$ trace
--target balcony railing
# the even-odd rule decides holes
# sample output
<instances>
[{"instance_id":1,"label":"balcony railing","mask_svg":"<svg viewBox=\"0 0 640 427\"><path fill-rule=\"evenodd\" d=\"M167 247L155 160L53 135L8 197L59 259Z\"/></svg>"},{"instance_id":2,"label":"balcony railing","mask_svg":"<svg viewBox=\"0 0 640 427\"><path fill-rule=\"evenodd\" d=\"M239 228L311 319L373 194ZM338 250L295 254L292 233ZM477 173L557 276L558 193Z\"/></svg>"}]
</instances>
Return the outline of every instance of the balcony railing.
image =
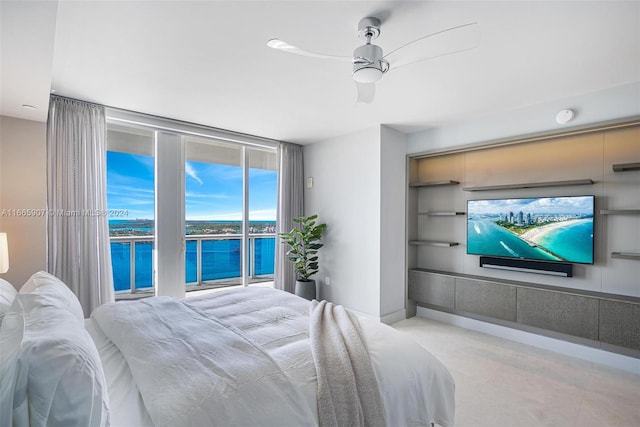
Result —
<instances>
[{"instance_id":1,"label":"balcony railing","mask_svg":"<svg viewBox=\"0 0 640 427\"><path fill-rule=\"evenodd\" d=\"M191 287L206 285L235 284L242 278L241 269L242 234L225 234L223 235L186 235L185 266L185 283ZM115 236L110 238L115 292L120 293L153 289L153 236ZM274 277L275 234L249 234L248 258L249 262L247 275L250 279L263 278L268 281Z\"/></svg>"}]
</instances>

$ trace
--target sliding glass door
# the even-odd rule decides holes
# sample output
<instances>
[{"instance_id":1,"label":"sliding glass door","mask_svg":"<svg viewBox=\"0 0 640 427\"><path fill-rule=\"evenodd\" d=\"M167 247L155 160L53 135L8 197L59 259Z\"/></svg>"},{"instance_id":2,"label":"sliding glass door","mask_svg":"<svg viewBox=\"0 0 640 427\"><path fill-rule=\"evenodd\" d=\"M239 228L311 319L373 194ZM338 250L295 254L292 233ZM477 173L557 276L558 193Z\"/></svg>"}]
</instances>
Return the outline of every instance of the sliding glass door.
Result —
<instances>
[{"instance_id":1,"label":"sliding glass door","mask_svg":"<svg viewBox=\"0 0 640 427\"><path fill-rule=\"evenodd\" d=\"M154 133L148 129L110 125L107 136L108 145L107 158L107 193L113 276L115 292L122 293L151 290L154 286L153 277L153 253L155 230L155 220L154 216L155 200Z\"/></svg>"},{"instance_id":2,"label":"sliding glass door","mask_svg":"<svg viewBox=\"0 0 640 427\"><path fill-rule=\"evenodd\" d=\"M255 146L206 137L110 124L108 136L108 203L110 211L120 210L129 215L124 218L110 218L114 278L117 292L136 292L164 286L167 292L155 288L156 293L175 295L188 290L272 281L274 272L277 164L275 148ZM177 290L175 281L182 281L182 291ZM178 269L183 269L182 280L175 275ZM168 276L171 283L161 284Z\"/></svg>"},{"instance_id":3,"label":"sliding glass door","mask_svg":"<svg viewBox=\"0 0 640 427\"><path fill-rule=\"evenodd\" d=\"M249 277L255 281L265 278L273 279L276 239L277 176L277 168L276 153L272 150L268 150L253 148L247 148L248 162L248 181L249 253Z\"/></svg>"},{"instance_id":4,"label":"sliding glass door","mask_svg":"<svg viewBox=\"0 0 640 427\"><path fill-rule=\"evenodd\" d=\"M188 285L220 285L232 283L237 284L241 276L241 261L243 206L243 170L242 165L243 147L236 144L232 144L200 138L185 138L185 204L186 264L185 280Z\"/></svg>"}]
</instances>

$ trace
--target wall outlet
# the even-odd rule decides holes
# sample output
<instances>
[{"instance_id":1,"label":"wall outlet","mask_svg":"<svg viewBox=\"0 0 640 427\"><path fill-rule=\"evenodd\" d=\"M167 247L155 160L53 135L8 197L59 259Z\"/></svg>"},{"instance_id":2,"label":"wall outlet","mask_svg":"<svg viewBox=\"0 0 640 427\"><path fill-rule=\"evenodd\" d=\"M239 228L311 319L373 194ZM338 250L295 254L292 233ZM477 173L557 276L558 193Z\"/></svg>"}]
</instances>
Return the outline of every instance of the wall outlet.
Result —
<instances>
[{"instance_id":1,"label":"wall outlet","mask_svg":"<svg viewBox=\"0 0 640 427\"><path fill-rule=\"evenodd\" d=\"M326 276L324 282L325 280L325 285L330 286L330 277L328 276Z\"/></svg>"}]
</instances>

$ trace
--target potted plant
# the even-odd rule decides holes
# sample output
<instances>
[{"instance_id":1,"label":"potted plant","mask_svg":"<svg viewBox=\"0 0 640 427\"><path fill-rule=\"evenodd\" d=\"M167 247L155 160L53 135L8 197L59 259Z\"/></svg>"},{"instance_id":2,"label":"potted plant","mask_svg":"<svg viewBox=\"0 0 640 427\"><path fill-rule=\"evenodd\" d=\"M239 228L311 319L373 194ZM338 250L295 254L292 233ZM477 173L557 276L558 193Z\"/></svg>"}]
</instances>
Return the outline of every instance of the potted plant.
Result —
<instances>
[{"instance_id":1,"label":"potted plant","mask_svg":"<svg viewBox=\"0 0 640 427\"><path fill-rule=\"evenodd\" d=\"M287 244L290 248L287 253L287 257L294 265L297 278L295 286L295 294L304 298L311 300L317 298L316 285L315 280L309 278L318 272L318 251L323 245L320 241L322 233L326 228L326 223L316 224L317 215L301 216L292 220L299 225L294 227L291 231L279 234L283 243Z\"/></svg>"}]
</instances>

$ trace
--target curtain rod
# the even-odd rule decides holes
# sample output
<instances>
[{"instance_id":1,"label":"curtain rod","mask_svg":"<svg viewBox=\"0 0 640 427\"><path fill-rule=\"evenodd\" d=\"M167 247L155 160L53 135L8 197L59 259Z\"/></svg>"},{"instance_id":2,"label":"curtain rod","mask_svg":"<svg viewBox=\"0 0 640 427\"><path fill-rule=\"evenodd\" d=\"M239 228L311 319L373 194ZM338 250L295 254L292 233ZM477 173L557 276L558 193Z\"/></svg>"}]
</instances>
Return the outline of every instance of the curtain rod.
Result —
<instances>
[{"instance_id":1,"label":"curtain rod","mask_svg":"<svg viewBox=\"0 0 640 427\"><path fill-rule=\"evenodd\" d=\"M284 142L272 139L248 134L214 127L191 122L154 115L96 103L70 97L55 94L51 94L50 97L75 101L92 105L103 106L105 109L105 116L108 121L131 124L146 127L189 134L189 135L220 139L225 141L262 147L274 148L279 144ZM285 142L289 144L294 143Z\"/></svg>"},{"instance_id":2,"label":"curtain rod","mask_svg":"<svg viewBox=\"0 0 640 427\"><path fill-rule=\"evenodd\" d=\"M54 94L50 94L50 98L56 98L64 100L72 101L85 104L96 106L105 107L101 104L100 104L83 100L75 98L60 95Z\"/></svg>"}]
</instances>

